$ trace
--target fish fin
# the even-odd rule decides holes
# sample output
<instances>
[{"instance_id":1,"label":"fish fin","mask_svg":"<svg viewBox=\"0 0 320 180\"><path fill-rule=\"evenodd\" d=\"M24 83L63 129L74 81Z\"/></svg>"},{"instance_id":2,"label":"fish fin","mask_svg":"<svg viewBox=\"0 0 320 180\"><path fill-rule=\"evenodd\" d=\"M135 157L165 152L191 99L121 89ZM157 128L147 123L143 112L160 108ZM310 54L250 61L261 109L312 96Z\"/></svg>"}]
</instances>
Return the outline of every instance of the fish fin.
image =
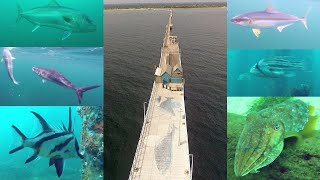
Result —
<instances>
[{"instance_id":1,"label":"fish fin","mask_svg":"<svg viewBox=\"0 0 320 180\"><path fill-rule=\"evenodd\" d=\"M259 38L260 34L261 34L261 30L259 29L252 29L253 32L256 37Z\"/></svg>"},{"instance_id":2,"label":"fish fin","mask_svg":"<svg viewBox=\"0 0 320 180\"><path fill-rule=\"evenodd\" d=\"M35 152L34 154L25 161L25 165L26 164L34 160L38 157L38 152Z\"/></svg>"},{"instance_id":3,"label":"fish fin","mask_svg":"<svg viewBox=\"0 0 320 180\"><path fill-rule=\"evenodd\" d=\"M69 107L69 121L68 132L72 132L73 131L72 128L72 124L71 111L71 107Z\"/></svg>"},{"instance_id":4,"label":"fish fin","mask_svg":"<svg viewBox=\"0 0 320 180\"><path fill-rule=\"evenodd\" d=\"M54 160L55 159L51 158L49 160L49 167L53 165L54 164Z\"/></svg>"},{"instance_id":5,"label":"fish fin","mask_svg":"<svg viewBox=\"0 0 320 180\"><path fill-rule=\"evenodd\" d=\"M96 85L92 86L89 86L85 87L75 88L76 93L78 98L79 103L81 104L81 100L83 96L83 93L89 90L100 87L100 85Z\"/></svg>"},{"instance_id":6,"label":"fish fin","mask_svg":"<svg viewBox=\"0 0 320 180\"><path fill-rule=\"evenodd\" d=\"M35 32L39 27L40 29L40 25L36 25L32 31L33 32Z\"/></svg>"},{"instance_id":7,"label":"fish fin","mask_svg":"<svg viewBox=\"0 0 320 180\"><path fill-rule=\"evenodd\" d=\"M42 79L42 83L45 83L47 81L44 79Z\"/></svg>"},{"instance_id":8,"label":"fish fin","mask_svg":"<svg viewBox=\"0 0 320 180\"><path fill-rule=\"evenodd\" d=\"M68 39L67 38L73 33L71 31L66 31L63 33L62 40Z\"/></svg>"},{"instance_id":9,"label":"fish fin","mask_svg":"<svg viewBox=\"0 0 320 180\"><path fill-rule=\"evenodd\" d=\"M40 123L44 132L51 132L52 130L50 126L48 124L38 113L31 111L30 112L36 116Z\"/></svg>"},{"instance_id":10,"label":"fish fin","mask_svg":"<svg viewBox=\"0 0 320 180\"><path fill-rule=\"evenodd\" d=\"M55 0L51 0L48 5L48 7L60 7L60 3L59 5L58 2Z\"/></svg>"},{"instance_id":11,"label":"fish fin","mask_svg":"<svg viewBox=\"0 0 320 180\"><path fill-rule=\"evenodd\" d=\"M279 32L282 32L283 29L293 24L294 23L291 23L286 25L280 26L277 27L277 28Z\"/></svg>"},{"instance_id":12,"label":"fish fin","mask_svg":"<svg viewBox=\"0 0 320 180\"><path fill-rule=\"evenodd\" d=\"M12 127L20 136L22 140L22 145L19 146L15 148L10 151L9 150L9 154L15 153L16 152L24 148L23 142L24 144L24 142L27 138L16 126L12 125Z\"/></svg>"},{"instance_id":13,"label":"fish fin","mask_svg":"<svg viewBox=\"0 0 320 180\"><path fill-rule=\"evenodd\" d=\"M61 158L57 159L54 159L55 169L56 167L56 172L58 176L59 177L60 177L63 171L64 166L63 161L63 159Z\"/></svg>"},{"instance_id":14,"label":"fish fin","mask_svg":"<svg viewBox=\"0 0 320 180\"><path fill-rule=\"evenodd\" d=\"M265 12L270 13L274 13L275 12L272 6L270 6L266 8L265 11Z\"/></svg>"},{"instance_id":15,"label":"fish fin","mask_svg":"<svg viewBox=\"0 0 320 180\"><path fill-rule=\"evenodd\" d=\"M308 30L307 20L307 16L308 16L312 8L310 7L309 7L305 14L305 15L302 19L301 21L307 30Z\"/></svg>"},{"instance_id":16,"label":"fish fin","mask_svg":"<svg viewBox=\"0 0 320 180\"><path fill-rule=\"evenodd\" d=\"M17 3L18 13L18 18L17 16L16 22L19 22L22 18L23 11L20 5L18 4Z\"/></svg>"}]
</instances>

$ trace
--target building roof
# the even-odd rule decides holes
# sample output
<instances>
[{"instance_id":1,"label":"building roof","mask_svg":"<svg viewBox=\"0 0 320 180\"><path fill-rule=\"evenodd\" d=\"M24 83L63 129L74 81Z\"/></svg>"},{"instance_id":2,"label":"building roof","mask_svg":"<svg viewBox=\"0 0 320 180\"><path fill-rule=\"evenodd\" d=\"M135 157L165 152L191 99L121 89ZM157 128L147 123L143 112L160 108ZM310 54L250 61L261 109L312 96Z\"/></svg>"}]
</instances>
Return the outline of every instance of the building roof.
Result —
<instances>
[{"instance_id":1,"label":"building roof","mask_svg":"<svg viewBox=\"0 0 320 180\"><path fill-rule=\"evenodd\" d=\"M159 76L161 76L161 68L159 67L157 67L154 75Z\"/></svg>"},{"instance_id":2,"label":"building roof","mask_svg":"<svg viewBox=\"0 0 320 180\"><path fill-rule=\"evenodd\" d=\"M161 75L164 75L162 74L167 73L171 76L172 72L172 68L169 64L165 64L165 66Z\"/></svg>"},{"instance_id":3,"label":"building roof","mask_svg":"<svg viewBox=\"0 0 320 180\"><path fill-rule=\"evenodd\" d=\"M178 64L174 66L173 69L174 73L176 70L180 70L178 71L183 72L183 69L181 65L179 64Z\"/></svg>"}]
</instances>

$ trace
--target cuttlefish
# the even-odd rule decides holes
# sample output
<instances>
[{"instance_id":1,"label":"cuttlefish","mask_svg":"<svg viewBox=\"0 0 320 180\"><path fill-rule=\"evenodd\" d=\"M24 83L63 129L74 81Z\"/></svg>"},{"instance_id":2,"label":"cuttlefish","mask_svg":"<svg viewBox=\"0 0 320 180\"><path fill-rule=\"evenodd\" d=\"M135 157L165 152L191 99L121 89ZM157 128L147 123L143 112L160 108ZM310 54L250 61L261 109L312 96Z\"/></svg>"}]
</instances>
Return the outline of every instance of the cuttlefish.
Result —
<instances>
[{"instance_id":1,"label":"cuttlefish","mask_svg":"<svg viewBox=\"0 0 320 180\"><path fill-rule=\"evenodd\" d=\"M234 171L237 176L244 176L250 173L257 173L259 169L268 165L274 161L279 156L283 149L284 145L284 139L290 137L297 137L299 142L304 137L310 134L316 127L318 116L311 116L314 111L314 107L307 104L300 100L292 100L292 99L262 110L258 112L252 113L247 116L247 121L241 134L236 148L234 166Z\"/></svg>"}]
</instances>

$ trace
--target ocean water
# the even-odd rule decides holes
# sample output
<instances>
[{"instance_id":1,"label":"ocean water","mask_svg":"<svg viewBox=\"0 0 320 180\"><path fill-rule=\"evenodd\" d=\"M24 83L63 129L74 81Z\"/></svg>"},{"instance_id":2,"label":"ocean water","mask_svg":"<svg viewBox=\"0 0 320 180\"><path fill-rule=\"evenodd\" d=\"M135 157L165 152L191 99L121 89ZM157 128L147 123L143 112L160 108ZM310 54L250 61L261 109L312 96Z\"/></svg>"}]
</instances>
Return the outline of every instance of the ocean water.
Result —
<instances>
[{"instance_id":1,"label":"ocean water","mask_svg":"<svg viewBox=\"0 0 320 180\"><path fill-rule=\"evenodd\" d=\"M160 59L160 51L169 14L168 10L106 10L105 15L105 88L105 119L107 123L105 132L106 144L106 178L113 180L128 179L143 122L143 102L149 100L153 82L154 66L158 64ZM226 173L226 81L226 27L225 23L226 17L226 9L219 9L209 8L207 9L178 9L173 11L173 34L177 35L182 55L182 64L185 75L185 99L190 153L194 154L194 164L193 179L226 179ZM205 22L204 19L211 19Z\"/></svg>"},{"instance_id":2,"label":"ocean water","mask_svg":"<svg viewBox=\"0 0 320 180\"><path fill-rule=\"evenodd\" d=\"M320 47L320 43L313 38L318 37L320 31L320 24L319 20L320 14L320 2L315 0L296 0L293 2L290 0L275 1L269 0L256 1L246 0L240 0L236 1L228 1L228 7L227 20L228 48L235 49L303 49L318 48ZM295 23L291 26L287 27L280 33L276 28L266 29L262 29L259 39L258 37L257 39L250 28L233 24L229 21L233 17L242 14L255 11L262 11L271 6L274 9L281 12L303 18L310 7L311 9L307 17L308 30L305 29L304 25L300 22Z\"/></svg>"},{"instance_id":3,"label":"ocean water","mask_svg":"<svg viewBox=\"0 0 320 180\"><path fill-rule=\"evenodd\" d=\"M103 48L90 47L82 48L64 48L52 47L48 48L42 47L26 48L22 47L13 49L11 52L14 58L13 63L13 73L15 78L19 83L19 85L15 85L11 80L8 75L5 63L4 62L0 63L0 105L75 105L79 104L75 91L61 86L49 81L42 81L42 78L32 71L32 67L40 67L51 68L62 74L64 76L76 86L83 86L100 85L102 86L85 92L82 99L82 105L102 105L103 101Z\"/></svg>"},{"instance_id":4,"label":"ocean water","mask_svg":"<svg viewBox=\"0 0 320 180\"><path fill-rule=\"evenodd\" d=\"M236 50L228 49L227 56L227 86L228 84L227 93L228 96L289 96L293 95L298 96L320 96L320 86L317 79L319 77L319 73L316 68L320 66L318 59L320 56L320 50L245 50ZM269 78L271 77L260 77L250 73L250 68L254 66L259 60L273 57L276 56L291 56L291 58L301 60L305 67L304 71L295 71L295 76L291 77ZM292 94L294 90L299 89L304 86L309 88L308 94Z\"/></svg>"},{"instance_id":5,"label":"ocean water","mask_svg":"<svg viewBox=\"0 0 320 180\"><path fill-rule=\"evenodd\" d=\"M0 175L1 179L21 180L22 179L28 180L41 179L55 180L59 179L54 166L49 167L49 159L45 157L40 157L26 164L25 162L33 153L32 149L26 148L9 155L9 151L21 145L21 137L15 132L11 126L14 125L29 138L36 136L43 130L38 120L30 111L33 111L41 115L51 127L61 127L62 122L68 127L68 106L58 106L54 107L42 106L2 106L0 109L1 124L0 129L1 137L0 162ZM64 162L64 170L60 179L65 180L80 179L81 175L82 163L80 159L75 158L71 159L66 159ZM75 106L71 107L74 133L79 143L81 143L80 140L81 127L82 120L78 114Z\"/></svg>"},{"instance_id":6,"label":"ocean water","mask_svg":"<svg viewBox=\"0 0 320 180\"><path fill-rule=\"evenodd\" d=\"M0 16L2 17L0 33L0 46L16 46L23 47L46 46L80 46L85 47L89 46L98 47L96 46L103 47L103 17L102 13L103 9L103 0L97 0L93 1L89 0L84 0L78 1L74 0L64 1L57 0L56 2L65 7L71 8L88 16L96 26L96 31L83 33L73 33L65 40L61 40L63 35L63 30L57 29L50 27L41 27L32 33L35 26L30 22L25 19L22 19L17 23L18 11L17 4L22 7L23 13L34 8L47 6L53 0L35 0L31 1L15 0L11 0L9 1L2 1L0 9ZM74 17L66 14L64 17L70 18Z\"/></svg>"}]
</instances>

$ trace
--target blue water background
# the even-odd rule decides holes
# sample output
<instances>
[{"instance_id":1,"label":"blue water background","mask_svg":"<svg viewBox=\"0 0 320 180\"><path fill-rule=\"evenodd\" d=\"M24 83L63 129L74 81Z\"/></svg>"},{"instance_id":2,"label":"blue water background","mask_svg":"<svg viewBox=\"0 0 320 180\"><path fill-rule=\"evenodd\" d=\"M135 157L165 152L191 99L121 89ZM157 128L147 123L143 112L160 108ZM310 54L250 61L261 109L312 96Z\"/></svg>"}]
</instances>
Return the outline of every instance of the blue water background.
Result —
<instances>
[{"instance_id":1,"label":"blue water background","mask_svg":"<svg viewBox=\"0 0 320 180\"><path fill-rule=\"evenodd\" d=\"M289 96L292 88L298 87L302 84L305 84L311 87L310 96L320 96L320 85L318 81L319 73L316 68L320 66L320 50L230 50L230 48L227 52L227 95L230 96ZM250 68L254 65L261 59L271 57L276 56L291 56L302 60L307 70L296 72L296 76L292 77L270 78L265 78L249 74ZM239 81L239 76L246 73L247 73L243 79Z\"/></svg>"},{"instance_id":2,"label":"blue water background","mask_svg":"<svg viewBox=\"0 0 320 180\"><path fill-rule=\"evenodd\" d=\"M81 105L96 105L101 106L103 102L103 48L88 47L84 48L37 48L16 48L11 51L13 55L16 59L13 62L13 73L15 78L20 84L16 85L12 82L7 73L6 67L4 62L0 63L0 105L74 105L78 104L77 96L75 91L58 85L50 81L42 82L42 78L32 71L32 66L41 67L52 68L59 72L75 85L80 87L84 86L101 85L101 87L84 92ZM2 48L0 48L2 53Z\"/></svg>"},{"instance_id":3,"label":"blue water background","mask_svg":"<svg viewBox=\"0 0 320 180\"><path fill-rule=\"evenodd\" d=\"M0 109L0 117L1 121L0 130L0 141L1 145L0 152L0 175L1 179L20 180L33 180L37 179L42 180L55 180L59 179L54 166L49 167L49 159L45 157L41 157L27 164L25 162L33 153L32 148L25 148L10 155L9 151L18 146L21 145L21 137L15 132L11 126L14 125L24 133L28 137L33 137L42 132L42 127L37 119L30 111L38 112L47 122L52 127L59 127L64 123L67 128L68 126L68 106L60 106L52 107L44 106L40 107L34 106L33 107L27 106L19 106L15 107L11 106L2 106ZM65 162L64 170L60 179L63 180L73 180L81 178L81 174L82 164L80 159L72 158L74 159L66 159ZM81 124L82 120L76 111L75 105L72 109L73 126L75 135L80 144Z\"/></svg>"},{"instance_id":4,"label":"blue water background","mask_svg":"<svg viewBox=\"0 0 320 180\"><path fill-rule=\"evenodd\" d=\"M315 38L319 37L320 31L320 1L312 0L283 0L279 1L263 0L256 1L248 0L228 0L227 27L227 38L228 48L235 49L301 49L320 48L320 42ZM294 15L298 17L303 17L311 6L311 11L307 17L308 31L300 21L286 28L280 33L276 28L266 29L261 29L261 33L259 38L256 38L251 29L252 28L231 24L230 19L235 16L246 13L256 11L262 11L271 5L276 10L288 14Z\"/></svg>"},{"instance_id":5,"label":"blue water background","mask_svg":"<svg viewBox=\"0 0 320 180\"><path fill-rule=\"evenodd\" d=\"M103 0L80 0L82 1L70 0L66 1L60 0L56 1L62 6L74 9L87 15L93 22L97 26L97 30L95 32L83 33L73 33L70 37L63 41L61 39L63 34L63 30L47 27L41 27L34 32L32 32L34 25L25 19L22 19L18 22L16 22L18 15L18 10L17 5L19 3L24 12L37 7L47 6L51 0L34 0L30 1L22 0L9 0L5 1L1 1L0 6L1 27L0 32L0 46L15 46L24 47L47 46L72 46L79 47L96 46L103 47Z\"/></svg>"}]
</instances>

